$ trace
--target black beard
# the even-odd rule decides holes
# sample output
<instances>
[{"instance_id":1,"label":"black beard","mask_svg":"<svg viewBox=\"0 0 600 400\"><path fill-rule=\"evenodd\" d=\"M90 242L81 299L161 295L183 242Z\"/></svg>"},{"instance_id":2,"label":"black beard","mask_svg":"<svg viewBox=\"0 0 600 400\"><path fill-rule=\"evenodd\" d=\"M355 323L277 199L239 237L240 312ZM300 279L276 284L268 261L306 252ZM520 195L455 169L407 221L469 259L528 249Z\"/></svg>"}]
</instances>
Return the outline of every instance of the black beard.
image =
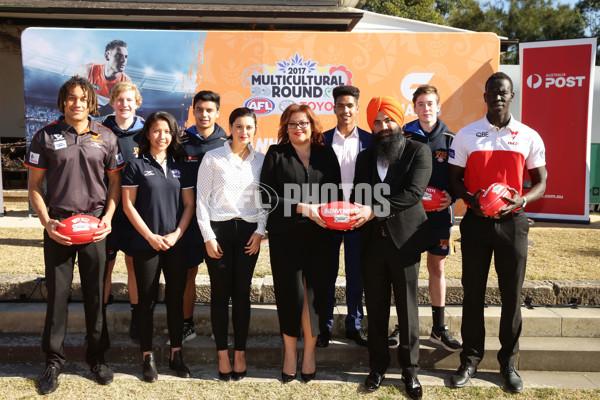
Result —
<instances>
[{"instance_id":1,"label":"black beard","mask_svg":"<svg viewBox=\"0 0 600 400\"><path fill-rule=\"evenodd\" d=\"M390 164L397 161L401 156L404 149L405 141L406 140L400 129L385 129L373 135L372 144L378 157Z\"/></svg>"}]
</instances>

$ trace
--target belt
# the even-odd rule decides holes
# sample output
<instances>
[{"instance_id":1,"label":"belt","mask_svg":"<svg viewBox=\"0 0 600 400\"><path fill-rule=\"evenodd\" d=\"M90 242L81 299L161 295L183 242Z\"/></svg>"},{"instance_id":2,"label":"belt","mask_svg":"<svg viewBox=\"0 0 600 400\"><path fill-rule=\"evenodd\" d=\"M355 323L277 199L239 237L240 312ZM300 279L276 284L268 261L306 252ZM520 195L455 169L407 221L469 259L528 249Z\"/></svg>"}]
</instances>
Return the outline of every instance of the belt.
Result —
<instances>
[{"instance_id":1,"label":"belt","mask_svg":"<svg viewBox=\"0 0 600 400\"><path fill-rule=\"evenodd\" d=\"M74 215L88 215L93 216L99 218L103 213L103 209L99 209L91 212L69 212L59 209L49 208L48 213L51 219L62 220L70 217Z\"/></svg>"}]
</instances>

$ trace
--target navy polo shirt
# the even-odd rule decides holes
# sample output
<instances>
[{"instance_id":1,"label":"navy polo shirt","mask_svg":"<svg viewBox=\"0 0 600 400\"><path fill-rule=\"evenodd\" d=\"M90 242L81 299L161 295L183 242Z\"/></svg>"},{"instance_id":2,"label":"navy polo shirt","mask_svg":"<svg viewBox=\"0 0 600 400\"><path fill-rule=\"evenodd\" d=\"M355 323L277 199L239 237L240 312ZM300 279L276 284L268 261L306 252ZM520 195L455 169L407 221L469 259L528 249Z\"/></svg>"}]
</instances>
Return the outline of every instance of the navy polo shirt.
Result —
<instances>
[{"instance_id":1,"label":"navy polo shirt","mask_svg":"<svg viewBox=\"0 0 600 400\"><path fill-rule=\"evenodd\" d=\"M122 187L137 187L135 207L141 217L152 232L159 235L165 235L172 232L177 228L183 211L182 190L192 190L195 185L190 172L185 163L176 162L172 157L167 157L167 173L150 154L146 153L139 158L130 161L124 169L122 181ZM135 230L131 243L131 249L151 249L150 244ZM183 245L183 238L177 242L175 246Z\"/></svg>"}]
</instances>

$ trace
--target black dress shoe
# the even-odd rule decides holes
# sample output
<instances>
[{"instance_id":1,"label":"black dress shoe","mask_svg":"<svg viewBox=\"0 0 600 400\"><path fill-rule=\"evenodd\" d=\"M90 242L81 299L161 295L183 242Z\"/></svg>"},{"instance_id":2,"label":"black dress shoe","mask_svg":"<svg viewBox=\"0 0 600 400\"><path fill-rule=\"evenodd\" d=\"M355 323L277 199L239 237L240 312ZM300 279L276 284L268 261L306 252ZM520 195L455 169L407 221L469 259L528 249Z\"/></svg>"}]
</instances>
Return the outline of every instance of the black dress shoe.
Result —
<instances>
[{"instance_id":1,"label":"black dress shoe","mask_svg":"<svg viewBox=\"0 0 600 400\"><path fill-rule=\"evenodd\" d=\"M219 380L224 381L226 382L231 380L232 378L232 371L225 373L219 371L218 376L219 376Z\"/></svg>"},{"instance_id":2,"label":"black dress shoe","mask_svg":"<svg viewBox=\"0 0 600 400\"><path fill-rule=\"evenodd\" d=\"M368 345L367 336L364 330L362 329L358 329L360 330L347 330L346 333L346 338L352 340L356 343L361 346L366 346Z\"/></svg>"},{"instance_id":3,"label":"black dress shoe","mask_svg":"<svg viewBox=\"0 0 600 400\"><path fill-rule=\"evenodd\" d=\"M58 367L52 364L47 364L45 369L39 380L39 390L40 394L44 395L49 394L53 392L57 389L58 385L58 377L61 371Z\"/></svg>"},{"instance_id":4,"label":"black dress shoe","mask_svg":"<svg viewBox=\"0 0 600 400\"><path fill-rule=\"evenodd\" d=\"M402 376L402 379L405 385L405 389L409 398L416 400L421 399L423 395L422 387L417 377L408 377Z\"/></svg>"},{"instance_id":5,"label":"black dress shoe","mask_svg":"<svg viewBox=\"0 0 600 400\"><path fill-rule=\"evenodd\" d=\"M114 376L113 372L103 360L94 365L91 369L91 371L94 375L98 383L102 385L107 385L113 382Z\"/></svg>"},{"instance_id":6,"label":"black dress shoe","mask_svg":"<svg viewBox=\"0 0 600 400\"><path fill-rule=\"evenodd\" d=\"M232 371L231 375L233 381L238 381L242 379L246 376L246 370L245 370L241 372Z\"/></svg>"},{"instance_id":7,"label":"black dress shoe","mask_svg":"<svg viewBox=\"0 0 600 400\"><path fill-rule=\"evenodd\" d=\"M317 338L316 347L323 348L329 347L328 346L331 339L331 331L327 330L324 332L319 334Z\"/></svg>"},{"instance_id":8,"label":"black dress shoe","mask_svg":"<svg viewBox=\"0 0 600 400\"><path fill-rule=\"evenodd\" d=\"M514 365L511 364L506 366L501 367L500 372L503 378L504 378L504 382L506 389L512 393L518 393L522 392L523 388L523 383Z\"/></svg>"},{"instance_id":9,"label":"black dress shoe","mask_svg":"<svg viewBox=\"0 0 600 400\"><path fill-rule=\"evenodd\" d=\"M455 373L451 378L451 387L461 387L465 386L468 382L470 378L476 376L477 370L477 366L474 367L469 364L461 364L458 369Z\"/></svg>"},{"instance_id":10,"label":"black dress shoe","mask_svg":"<svg viewBox=\"0 0 600 400\"><path fill-rule=\"evenodd\" d=\"M304 382L307 383L314 379L315 379L316 375L316 370L315 372L307 374L301 372L301 377Z\"/></svg>"},{"instance_id":11,"label":"black dress shoe","mask_svg":"<svg viewBox=\"0 0 600 400\"><path fill-rule=\"evenodd\" d=\"M296 374L290 375L292 374L287 374L283 372L282 371L281 375L283 383L288 383L296 379Z\"/></svg>"},{"instance_id":12,"label":"black dress shoe","mask_svg":"<svg viewBox=\"0 0 600 400\"><path fill-rule=\"evenodd\" d=\"M169 369L176 371L178 377L183 378L190 378L191 376L189 368L184 364L182 357L182 351L178 350L173 353L173 359L169 361Z\"/></svg>"},{"instance_id":13,"label":"black dress shoe","mask_svg":"<svg viewBox=\"0 0 600 400\"><path fill-rule=\"evenodd\" d=\"M149 382L154 382L158 380L158 375L155 362L154 355L152 352L144 356L143 367L143 377L144 381Z\"/></svg>"},{"instance_id":14,"label":"black dress shoe","mask_svg":"<svg viewBox=\"0 0 600 400\"><path fill-rule=\"evenodd\" d=\"M373 392L380 388L381 383L385 377L385 375L377 372L375 371L371 371L369 375L367 377L365 381L365 389L369 392Z\"/></svg>"}]
</instances>

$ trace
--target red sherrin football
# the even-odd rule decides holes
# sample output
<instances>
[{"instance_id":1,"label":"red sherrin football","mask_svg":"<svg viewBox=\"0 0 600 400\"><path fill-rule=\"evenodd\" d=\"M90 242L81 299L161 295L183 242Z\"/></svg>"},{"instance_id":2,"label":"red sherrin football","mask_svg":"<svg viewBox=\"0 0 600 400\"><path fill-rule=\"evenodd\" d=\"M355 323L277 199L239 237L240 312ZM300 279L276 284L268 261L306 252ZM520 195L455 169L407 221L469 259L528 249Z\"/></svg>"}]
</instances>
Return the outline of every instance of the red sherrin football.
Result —
<instances>
[{"instance_id":1,"label":"red sherrin football","mask_svg":"<svg viewBox=\"0 0 600 400\"><path fill-rule=\"evenodd\" d=\"M426 212L434 211L442 205L445 201L445 194L440 190L431 186L427 186L427 187L423 195L422 201L424 208Z\"/></svg>"},{"instance_id":2,"label":"red sherrin football","mask_svg":"<svg viewBox=\"0 0 600 400\"><path fill-rule=\"evenodd\" d=\"M484 214L488 216L495 216L500 213L502 208L510 203L502 197L513 198L512 192L509 190L509 186L503 183L498 183L498 182L490 185L479 198L479 203Z\"/></svg>"},{"instance_id":3,"label":"red sherrin football","mask_svg":"<svg viewBox=\"0 0 600 400\"><path fill-rule=\"evenodd\" d=\"M91 243L94 239L94 234L103 228L98 226L101 220L91 215L74 215L61 221L60 222L66 226L57 228L57 232L65 236L70 237L73 244L84 244Z\"/></svg>"},{"instance_id":4,"label":"red sherrin football","mask_svg":"<svg viewBox=\"0 0 600 400\"><path fill-rule=\"evenodd\" d=\"M354 222L350 220L350 211L358 208L355 204L347 202L338 201L326 204L319 208L319 214L326 223L328 228L338 230L349 230Z\"/></svg>"}]
</instances>

